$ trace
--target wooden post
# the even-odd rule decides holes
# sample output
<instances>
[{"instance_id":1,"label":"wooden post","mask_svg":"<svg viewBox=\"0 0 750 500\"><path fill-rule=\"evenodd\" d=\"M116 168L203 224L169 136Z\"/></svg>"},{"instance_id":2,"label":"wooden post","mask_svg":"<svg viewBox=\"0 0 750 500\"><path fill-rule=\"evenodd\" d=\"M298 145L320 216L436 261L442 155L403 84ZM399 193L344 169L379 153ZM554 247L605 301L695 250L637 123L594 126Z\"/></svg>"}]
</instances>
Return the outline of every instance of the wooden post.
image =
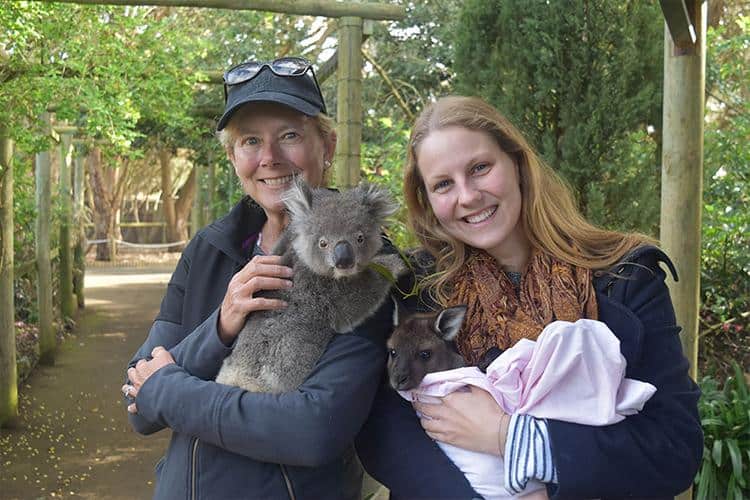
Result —
<instances>
[{"instance_id":1,"label":"wooden post","mask_svg":"<svg viewBox=\"0 0 750 500\"><path fill-rule=\"evenodd\" d=\"M49 151L43 151L36 154L35 160L36 180L36 200L37 212L35 241L36 245L37 287L37 295L39 315L40 353L40 362L44 364L54 364L54 359L56 347L56 336L53 326L52 277L50 254L51 184L51 157ZM49 129L51 122L50 113L43 113L41 118Z\"/></svg>"},{"instance_id":2,"label":"wooden post","mask_svg":"<svg viewBox=\"0 0 750 500\"><path fill-rule=\"evenodd\" d=\"M355 185L359 182L361 136L362 132L362 59L361 48L363 25L362 19L357 17L342 17L339 21L338 35L339 39L337 102L338 142L335 166L335 175L336 185L340 187L347 187Z\"/></svg>"},{"instance_id":3,"label":"wooden post","mask_svg":"<svg viewBox=\"0 0 750 500\"><path fill-rule=\"evenodd\" d=\"M73 192L73 221L75 237L74 254L73 290L76 297L78 309L85 308L84 286L85 266L85 231L84 202L85 177L84 159L77 150L74 159Z\"/></svg>"},{"instance_id":4,"label":"wooden post","mask_svg":"<svg viewBox=\"0 0 750 500\"><path fill-rule=\"evenodd\" d=\"M702 191L703 167L703 130L705 77L706 3L699 0L690 0L693 4L687 6L695 22L696 42L692 47L676 48L665 23L663 134L660 240L663 247L675 263L679 274L679 282L668 282L678 322L683 328L681 336L684 351L691 365L691 377L697 378L698 323L699 305Z\"/></svg>"},{"instance_id":5,"label":"wooden post","mask_svg":"<svg viewBox=\"0 0 750 500\"><path fill-rule=\"evenodd\" d=\"M14 221L13 198L13 142L0 131L0 427L17 416L18 408L16 350L13 274L14 266Z\"/></svg>"},{"instance_id":6,"label":"wooden post","mask_svg":"<svg viewBox=\"0 0 750 500\"><path fill-rule=\"evenodd\" d=\"M62 319L72 318L74 309L72 260L71 247L72 202L71 178L73 149L72 144L72 135L64 132L61 136L60 149L60 175L58 189L60 208L59 257L59 267L58 288L61 311Z\"/></svg>"},{"instance_id":7,"label":"wooden post","mask_svg":"<svg viewBox=\"0 0 750 500\"><path fill-rule=\"evenodd\" d=\"M209 153L207 183L206 191L207 193L205 206L207 215L206 218L207 222L211 222L217 218L214 209L215 185L215 180L216 162L213 153Z\"/></svg>"}]
</instances>

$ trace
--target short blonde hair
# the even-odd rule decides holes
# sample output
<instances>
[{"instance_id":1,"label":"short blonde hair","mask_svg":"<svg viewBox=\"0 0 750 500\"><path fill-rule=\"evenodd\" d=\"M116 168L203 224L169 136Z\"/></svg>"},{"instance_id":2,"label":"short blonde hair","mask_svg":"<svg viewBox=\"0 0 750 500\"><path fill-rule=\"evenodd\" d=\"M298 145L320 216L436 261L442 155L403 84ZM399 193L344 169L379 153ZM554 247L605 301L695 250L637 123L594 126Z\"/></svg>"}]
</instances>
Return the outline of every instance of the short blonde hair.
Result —
<instances>
[{"instance_id":1,"label":"short blonde hair","mask_svg":"<svg viewBox=\"0 0 750 500\"><path fill-rule=\"evenodd\" d=\"M593 270L608 269L634 248L655 242L651 237L637 233L622 233L599 228L585 220L577 207L571 190L561 177L541 159L514 125L495 108L477 97L449 96L438 100L424 109L414 124L409 142L404 177L404 195L408 209L409 224L420 242L436 259L436 274L428 277L425 283L438 301L445 304L447 300L447 285L464 263L468 254L465 244L448 235L443 229L432 211L418 166L417 149L425 138L433 131L454 126L487 133L496 141L500 148L514 160L518 167L522 198L521 219L525 233L533 247L568 263Z\"/></svg>"}]
</instances>

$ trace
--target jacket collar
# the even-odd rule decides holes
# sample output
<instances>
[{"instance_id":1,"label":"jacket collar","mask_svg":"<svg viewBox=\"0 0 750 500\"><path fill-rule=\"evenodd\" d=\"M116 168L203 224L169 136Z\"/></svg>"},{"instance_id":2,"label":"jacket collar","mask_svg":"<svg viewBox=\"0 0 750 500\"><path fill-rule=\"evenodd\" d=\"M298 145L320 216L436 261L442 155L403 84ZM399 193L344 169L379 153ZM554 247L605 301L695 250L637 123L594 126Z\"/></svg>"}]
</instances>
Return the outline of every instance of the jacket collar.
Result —
<instances>
[{"instance_id":1,"label":"jacket collar","mask_svg":"<svg viewBox=\"0 0 750 500\"><path fill-rule=\"evenodd\" d=\"M252 247L255 243L262 227L266 220L266 214L259 205L248 196L244 196L231 210L228 214L207 226L204 231L204 239L238 263L244 265L249 259Z\"/></svg>"}]
</instances>

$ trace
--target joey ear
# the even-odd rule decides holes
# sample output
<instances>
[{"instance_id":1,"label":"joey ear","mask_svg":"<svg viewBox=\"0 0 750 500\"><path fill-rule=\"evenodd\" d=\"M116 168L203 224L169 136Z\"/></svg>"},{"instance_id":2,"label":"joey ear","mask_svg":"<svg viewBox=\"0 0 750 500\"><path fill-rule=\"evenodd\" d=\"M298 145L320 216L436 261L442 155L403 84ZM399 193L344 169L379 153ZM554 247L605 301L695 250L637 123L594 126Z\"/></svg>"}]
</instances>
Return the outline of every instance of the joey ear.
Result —
<instances>
[{"instance_id":1,"label":"joey ear","mask_svg":"<svg viewBox=\"0 0 750 500\"><path fill-rule=\"evenodd\" d=\"M454 340L459 331L468 307L464 305L460 305L444 309L439 313L435 321L434 329L443 340L450 341Z\"/></svg>"},{"instance_id":2,"label":"joey ear","mask_svg":"<svg viewBox=\"0 0 750 500\"><path fill-rule=\"evenodd\" d=\"M308 214L312 206L312 191L303 179L299 176L296 176L291 186L281 197L290 214L292 220L298 220Z\"/></svg>"},{"instance_id":3,"label":"joey ear","mask_svg":"<svg viewBox=\"0 0 750 500\"><path fill-rule=\"evenodd\" d=\"M391 294L391 299L394 305L393 316L393 326L396 327L402 322L406 319L408 313L404 307L399 300L397 300L395 296Z\"/></svg>"},{"instance_id":4,"label":"joey ear","mask_svg":"<svg viewBox=\"0 0 750 500\"><path fill-rule=\"evenodd\" d=\"M376 220L381 221L391 215L395 214L398 210L399 206L393 199L386 189L379 187L374 184L366 184L361 184L356 188L362 196L362 202L367 208L372 218Z\"/></svg>"}]
</instances>

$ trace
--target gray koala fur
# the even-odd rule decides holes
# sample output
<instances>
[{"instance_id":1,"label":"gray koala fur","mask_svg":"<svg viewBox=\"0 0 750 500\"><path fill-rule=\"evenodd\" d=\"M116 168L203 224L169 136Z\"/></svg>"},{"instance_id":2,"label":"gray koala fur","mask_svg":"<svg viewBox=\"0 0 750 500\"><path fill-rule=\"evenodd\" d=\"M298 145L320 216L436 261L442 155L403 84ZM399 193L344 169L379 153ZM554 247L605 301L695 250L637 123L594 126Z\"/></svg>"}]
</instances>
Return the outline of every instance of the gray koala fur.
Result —
<instances>
[{"instance_id":1,"label":"gray koala fur","mask_svg":"<svg viewBox=\"0 0 750 500\"><path fill-rule=\"evenodd\" d=\"M262 292L264 296L284 299L289 307L273 311L261 311L250 314L231 354L225 359L216 379L219 383L241 387L252 392L279 393L296 389L310 373L334 334L346 334L374 313L388 296L391 283L367 265L372 262L386 267L395 278L407 269L401 258L394 254L377 254L382 247L381 228L385 218L395 212L397 208L386 191L370 185L363 185L341 192L324 189L311 189L298 180L282 198L290 214L290 223L273 253L283 256L283 263L293 268L293 286L290 290Z\"/></svg>"}]
</instances>

